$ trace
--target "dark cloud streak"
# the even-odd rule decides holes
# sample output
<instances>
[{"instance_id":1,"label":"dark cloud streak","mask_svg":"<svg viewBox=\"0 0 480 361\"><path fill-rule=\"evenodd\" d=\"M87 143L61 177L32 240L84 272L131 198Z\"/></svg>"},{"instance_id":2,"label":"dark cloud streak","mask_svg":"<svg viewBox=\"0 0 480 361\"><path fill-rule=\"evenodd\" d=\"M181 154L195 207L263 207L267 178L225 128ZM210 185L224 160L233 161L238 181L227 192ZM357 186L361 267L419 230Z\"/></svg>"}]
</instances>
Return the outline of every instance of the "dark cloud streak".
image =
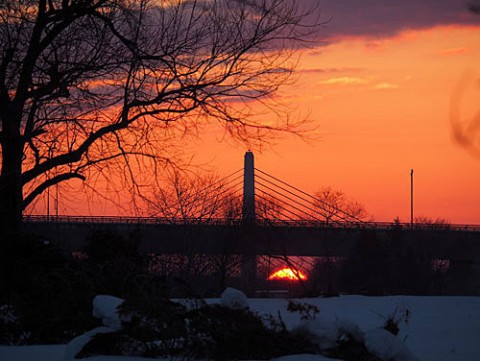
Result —
<instances>
[{"instance_id":1,"label":"dark cloud streak","mask_svg":"<svg viewBox=\"0 0 480 361\"><path fill-rule=\"evenodd\" d=\"M344 0L309 0L319 4L324 20L328 20L323 29L327 37L331 38L349 36L363 36L375 38L393 36L402 31L420 29L443 25L480 25L480 17L468 9L468 0Z\"/></svg>"}]
</instances>

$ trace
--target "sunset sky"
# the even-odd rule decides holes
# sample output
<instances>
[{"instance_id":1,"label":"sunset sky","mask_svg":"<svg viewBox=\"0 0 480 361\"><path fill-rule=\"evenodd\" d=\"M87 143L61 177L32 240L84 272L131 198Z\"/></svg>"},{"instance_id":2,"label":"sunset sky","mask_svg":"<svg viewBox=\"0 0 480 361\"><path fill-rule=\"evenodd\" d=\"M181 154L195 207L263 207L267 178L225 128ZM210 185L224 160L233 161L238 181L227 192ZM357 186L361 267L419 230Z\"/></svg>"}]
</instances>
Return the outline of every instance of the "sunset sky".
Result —
<instances>
[{"instance_id":1,"label":"sunset sky","mask_svg":"<svg viewBox=\"0 0 480 361\"><path fill-rule=\"evenodd\" d=\"M257 167L311 193L323 186L332 186L361 202L377 221L392 221L397 217L406 222L410 221L410 169L414 169L414 214L434 219L443 218L453 223L480 224L480 125L475 137L473 123L480 106L480 16L467 11L467 2L460 0L415 0L395 1L373 0L363 1L343 0L339 1L320 1L323 17L328 21L323 28L322 44L302 53L298 67L294 85L282 89L280 95L291 107L295 116L307 116L316 126L314 141L306 142L292 136L278 139L275 145L254 154ZM197 162L208 164L224 175L241 168L245 147L211 142L212 137L205 137L203 142L192 146ZM477 139L477 151L455 140L454 129L465 138Z\"/></svg>"},{"instance_id":2,"label":"sunset sky","mask_svg":"<svg viewBox=\"0 0 480 361\"><path fill-rule=\"evenodd\" d=\"M410 222L410 170L414 169L414 215L434 219L441 218L453 223L480 224L480 14L475 15L467 9L468 0L303 0L303 5L309 1L320 6L324 23L320 31L319 42L298 54L298 64L293 84L281 88L275 100L287 105L293 119L308 118L313 131L306 133L307 140L288 134L276 139L273 145L255 150L256 167L310 193L314 193L324 186L332 186L363 204L374 220L391 222L397 217L404 222ZM225 176L243 167L243 159L247 145L225 141L222 130L208 130L182 146L187 157L192 157L192 162ZM60 200L60 214L107 215L115 212L110 207L99 203L80 206ZM275 114L263 114L266 124L274 118Z\"/></svg>"}]
</instances>

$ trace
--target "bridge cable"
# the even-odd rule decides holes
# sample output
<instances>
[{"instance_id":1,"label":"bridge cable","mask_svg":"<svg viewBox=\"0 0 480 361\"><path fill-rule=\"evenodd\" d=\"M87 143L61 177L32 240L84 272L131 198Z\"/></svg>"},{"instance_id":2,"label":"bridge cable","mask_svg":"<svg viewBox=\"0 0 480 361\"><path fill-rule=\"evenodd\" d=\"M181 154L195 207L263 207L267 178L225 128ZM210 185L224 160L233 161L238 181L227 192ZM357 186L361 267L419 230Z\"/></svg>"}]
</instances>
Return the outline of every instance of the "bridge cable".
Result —
<instances>
[{"instance_id":1,"label":"bridge cable","mask_svg":"<svg viewBox=\"0 0 480 361\"><path fill-rule=\"evenodd\" d=\"M320 211L316 209L311 207L316 205L312 202L309 202L301 197L298 196L292 193L287 191L287 193L291 195L300 199L304 200L307 204L303 203L284 194L262 183L257 181L257 183L268 189L297 204L305 208L314 213L318 214L326 219L328 218L328 214L325 214ZM271 182L260 176L259 177L257 177L261 179L267 181L267 183L283 190L285 190L283 188ZM316 218L315 216L305 211L302 211L306 214L314 218Z\"/></svg>"},{"instance_id":2,"label":"bridge cable","mask_svg":"<svg viewBox=\"0 0 480 361\"><path fill-rule=\"evenodd\" d=\"M305 192L300 189L289 184L285 182L280 179L273 176L257 168L253 168L257 171L283 184L295 190L300 193L305 195L321 203L330 207L339 212L344 214L349 217L361 223L367 223L366 221L362 220L351 214L337 207L330 205L326 202ZM345 218L339 217L343 219Z\"/></svg>"},{"instance_id":3,"label":"bridge cable","mask_svg":"<svg viewBox=\"0 0 480 361\"><path fill-rule=\"evenodd\" d=\"M298 220L296 219L291 217L280 211L278 211L279 214L289 219L290 221L295 222ZM281 209L286 211L298 217L300 217L299 215L292 211L283 207L280 207ZM258 197L268 202L269 200L269 199L264 197L257 194ZM264 193L267 194L268 196L268 193ZM272 195L271 197L273 198ZM267 219L266 217L265 219Z\"/></svg>"},{"instance_id":4,"label":"bridge cable","mask_svg":"<svg viewBox=\"0 0 480 361\"><path fill-rule=\"evenodd\" d=\"M272 188L266 185L265 185L261 182L257 181L257 184L261 185L261 186L266 188L271 191L276 193L285 198L293 202L302 207L306 208L311 211L313 211L316 213L320 213L322 216L327 217L325 216L319 212L317 212L313 209L308 206L303 204L292 198L283 194ZM319 219L314 215L309 213L304 210L290 204L288 205L300 211L310 217L318 221L324 221L323 219ZM273 197L272 195L267 192L263 191L265 193ZM279 200L280 200L278 197L274 197ZM282 202L286 202L282 200L281 200Z\"/></svg>"},{"instance_id":5,"label":"bridge cable","mask_svg":"<svg viewBox=\"0 0 480 361\"><path fill-rule=\"evenodd\" d=\"M276 184L260 176L256 176L259 178L266 181L270 184L284 191L293 196L302 200L308 204L315 206L316 205L312 202ZM308 208L312 211L328 219L329 215L328 216L328 211L322 208L319 209L321 209L325 212L327 212L327 214L322 213L322 212L315 209L313 209L306 205L300 202L294 200L284 195L277 191L277 193L281 194L282 196L299 204L306 208ZM342 219L346 221L348 221L349 220L336 214L332 214L331 217L337 217ZM308 214L308 213L304 211L304 213Z\"/></svg>"},{"instance_id":6,"label":"bridge cable","mask_svg":"<svg viewBox=\"0 0 480 361\"><path fill-rule=\"evenodd\" d=\"M298 217L297 219L291 219L290 217L291 220L296 222L300 222L305 219L300 214L307 214L308 215L305 211L299 208L292 205L289 205L288 209L286 206L281 205L285 203L285 202L277 197L261 189L260 190L261 192L266 195L272 198L272 199L280 201L277 205L280 209L284 210ZM310 219L305 220L312 223L316 223L320 222L324 223L324 221L317 218L313 218L313 220L311 215L309 215ZM267 198L259 196L263 199L267 201L272 201ZM292 208L297 211L301 213L299 214L290 209L289 208ZM340 223L337 221L333 221L338 223ZM284 213L281 214L284 215Z\"/></svg>"}]
</instances>

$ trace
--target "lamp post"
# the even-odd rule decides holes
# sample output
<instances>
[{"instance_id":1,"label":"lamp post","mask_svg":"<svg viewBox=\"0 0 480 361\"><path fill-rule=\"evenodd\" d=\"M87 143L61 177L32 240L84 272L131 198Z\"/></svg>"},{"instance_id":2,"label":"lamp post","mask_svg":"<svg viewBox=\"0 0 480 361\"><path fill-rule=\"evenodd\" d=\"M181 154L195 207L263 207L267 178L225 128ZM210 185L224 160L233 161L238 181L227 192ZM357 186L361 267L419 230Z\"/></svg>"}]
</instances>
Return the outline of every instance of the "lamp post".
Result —
<instances>
[{"instance_id":1,"label":"lamp post","mask_svg":"<svg viewBox=\"0 0 480 361\"><path fill-rule=\"evenodd\" d=\"M411 169L410 176L411 189L410 190L410 221L411 227L413 227L414 213L414 198L413 194L414 188L414 181L413 174L414 176L414 171L415 170Z\"/></svg>"}]
</instances>

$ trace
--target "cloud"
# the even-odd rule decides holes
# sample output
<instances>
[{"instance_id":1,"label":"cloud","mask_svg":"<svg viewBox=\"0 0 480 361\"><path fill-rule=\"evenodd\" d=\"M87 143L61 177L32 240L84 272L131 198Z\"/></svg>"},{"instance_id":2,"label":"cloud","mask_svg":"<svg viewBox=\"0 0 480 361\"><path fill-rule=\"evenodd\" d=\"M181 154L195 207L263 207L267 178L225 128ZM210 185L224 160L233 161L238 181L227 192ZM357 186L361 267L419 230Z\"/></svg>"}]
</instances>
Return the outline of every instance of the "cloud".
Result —
<instances>
[{"instance_id":1,"label":"cloud","mask_svg":"<svg viewBox=\"0 0 480 361\"><path fill-rule=\"evenodd\" d=\"M382 82L374 86L374 89L384 90L397 89L400 87L396 84L394 84L386 82Z\"/></svg>"},{"instance_id":2,"label":"cloud","mask_svg":"<svg viewBox=\"0 0 480 361\"><path fill-rule=\"evenodd\" d=\"M322 30L326 36L331 38L340 37L363 36L375 38L393 36L403 31L428 28L436 26L449 25L480 25L480 17L467 9L467 0L361 0L309 0L317 3L322 11L323 19L327 21Z\"/></svg>"},{"instance_id":3,"label":"cloud","mask_svg":"<svg viewBox=\"0 0 480 361\"><path fill-rule=\"evenodd\" d=\"M464 54L468 52L468 48L464 47L457 47L459 48L454 48L444 49L440 51L440 55L450 56L453 55L459 55Z\"/></svg>"},{"instance_id":4,"label":"cloud","mask_svg":"<svg viewBox=\"0 0 480 361\"><path fill-rule=\"evenodd\" d=\"M327 73L331 73L352 72L357 72L366 70L363 68L348 67L345 67L343 68L304 68L296 69L296 72L309 74L311 73L315 74L316 73L320 74Z\"/></svg>"},{"instance_id":5,"label":"cloud","mask_svg":"<svg viewBox=\"0 0 480 361\"><path fill-rule=\"evenodd\" d=\"M356 77L351 77L345 76L347 77L340 77L332 78L321 81L320 80L320 84L327 85L360 85L369 83L369 80Z\"/></svg>"}]
</instances>

